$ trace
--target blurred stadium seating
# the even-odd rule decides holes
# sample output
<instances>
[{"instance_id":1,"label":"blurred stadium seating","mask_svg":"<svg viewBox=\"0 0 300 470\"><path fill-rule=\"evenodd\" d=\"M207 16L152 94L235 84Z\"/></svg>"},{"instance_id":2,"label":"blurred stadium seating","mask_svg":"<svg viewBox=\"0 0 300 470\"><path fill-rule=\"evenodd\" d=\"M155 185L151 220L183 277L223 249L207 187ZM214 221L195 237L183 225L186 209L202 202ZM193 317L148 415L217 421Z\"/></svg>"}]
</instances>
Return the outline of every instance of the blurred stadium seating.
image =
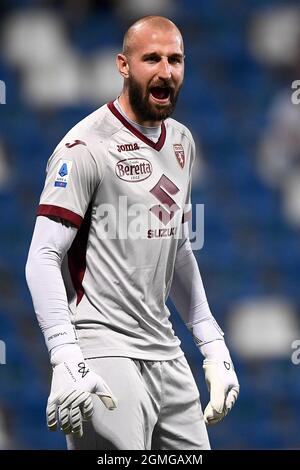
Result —
<instances>
[{"instance_id":1,"label":"blurred stadium seating","mask_svg":"<svg viewBox=\"0 0 300 470\"><path fill-rule=\"evenodd\" d=\"M64 439L60 434L47 432L44 417L49 384L49 369L47 353L35 317L24 277L24 269L47 160L56 144L69 128L90 112L118 94L121 82L114 68L114 55L120 46L122 35L131 21L145 14L163 13L174 20L183 32L186 49L186 81L174 117L189 126L200 144L203 163L199 167L205 176L196 175L192 202L205 204L205 247L196 253L212 310L225 331L227 342L231 348L241 386L240 397L234 409L224 422L210 429L212 447L220 449L299 448L298 425L300 418L299 398L300 388L299 370L291 361L292 349L276 347L277 333L271 351L262 345L271 328L281 328L285 339L294 327L294 339L299 338L299 320L297 316L300 304L299 274L300 258L299 225L290 225L284 213L280 188L270 185L259 172L259 144L269 126L268 113L275 96L284 89L289 93L292 77L275 69L265 61L257 43L251 49L251 26L257 17L298 2L282 0L255 0L248 2L213 0L117 1L65 1L12 0L0 2L1 33L0 78L7 86L7 105L0 105L0 203L1 217L0 240L0 337L7 345L7 364L0 367L0 448L39 449L65 449ZM180 337L201 391L203 404L208 399L201 368L201 358L177 315L173 312L174 327ZM242 315L252 316L255 320L259 348L254 355L243 347L242 337L248 338L248 321L242 321ZM274 317L270 308L275 302Z\"/></svg>"}]
</instances>

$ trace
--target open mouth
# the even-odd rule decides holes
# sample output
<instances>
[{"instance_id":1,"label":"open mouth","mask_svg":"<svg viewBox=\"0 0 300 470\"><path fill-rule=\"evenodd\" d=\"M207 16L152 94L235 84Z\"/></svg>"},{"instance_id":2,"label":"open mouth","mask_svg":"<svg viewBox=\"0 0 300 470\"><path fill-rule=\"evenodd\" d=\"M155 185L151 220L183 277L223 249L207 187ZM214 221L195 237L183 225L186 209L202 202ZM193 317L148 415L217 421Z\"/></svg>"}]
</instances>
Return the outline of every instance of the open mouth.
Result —
<instances>
[{"instance_id":1,"label":"open mouth","mask_svg":"<svg viewBox=\"0 0 300 470\"><path fill-rule=\"evenodd\" d=\"M170 89L169 87L165 87L155 86L150 89L150 93L155 100L157 101L164 102L169 100L170 94Z\"/></svg>"}]
</instances>

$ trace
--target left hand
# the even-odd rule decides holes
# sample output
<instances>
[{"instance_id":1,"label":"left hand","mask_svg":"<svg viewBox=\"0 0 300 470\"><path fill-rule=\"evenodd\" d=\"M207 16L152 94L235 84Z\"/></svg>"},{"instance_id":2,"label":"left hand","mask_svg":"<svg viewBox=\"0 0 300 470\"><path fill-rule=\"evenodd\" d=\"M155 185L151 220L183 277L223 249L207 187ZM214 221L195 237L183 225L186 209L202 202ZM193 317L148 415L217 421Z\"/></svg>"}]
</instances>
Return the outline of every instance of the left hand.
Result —
<instances>
[{"instance_id":1,"label":"left hand","mask_svg":"<svg viewBox=\"0 0 300 470\"><path fill-rule=\"evenodd\" d=\"M204 413L205 424L214 424L222 420L227 414L235 403L239 393L239 383L231 361L211 360L205 359L203 365L205 375L205 379L210 393L210 401L206 407Z\"/></svg>"}]
</instances>

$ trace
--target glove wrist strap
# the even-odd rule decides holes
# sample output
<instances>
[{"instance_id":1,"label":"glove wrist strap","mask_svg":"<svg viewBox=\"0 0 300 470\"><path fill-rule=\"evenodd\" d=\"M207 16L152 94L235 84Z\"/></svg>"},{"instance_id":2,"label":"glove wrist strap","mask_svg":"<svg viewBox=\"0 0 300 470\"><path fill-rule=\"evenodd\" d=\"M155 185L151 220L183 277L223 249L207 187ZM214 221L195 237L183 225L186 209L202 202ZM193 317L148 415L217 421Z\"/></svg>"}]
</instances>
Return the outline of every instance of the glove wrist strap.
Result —
<instances>
[{"instance_id":1,"label":"glove wrist strap","mask_svg":"<svg viewBox=\"0 0 300 470\"><path fill-rule=\"evenodd\" d=\"M52 349L58 346L66 344L76 344L77 340L74 327L70 324L64 324L60 325L56 325L47 329L43 332L44 334L46 345L48 349L49 353L50 353Z\"/></svg>"},{"instance_id":2,"label":"glove wrist strap","mask_svg":"<svg viewBox=\"0 0 300 470\"><path fill-rule=\"evenodd\" d=\"M50 354L50 362L54 367L62 363L67 363L71 364L72 363L77 364L81 362L84 362L84 358L82 352L80 348L77 344L67 344L60 346L53 349Z\"/></svg>"},{"instance_id":3,"label":"glove wrist strap","mask_svg":"<svg viewBox=\"0 0 300 470\"><path fill-rule=\"evenodd\" d=\"M224 333L223 332L213 316L210 317L192 324L186 324L193 334L193 338L197 346L200 347L207 343L217 340L223 340Z\"/></svg>"},{"instance_id":4,"label":"glove wrist strap","mask_svg":"<svg viewBox=\"0 0 300 470\"><path fill-rule=\"evenodd\" d=\"M223 339L221 340L216 340L209 343L207 343L200 347L200 351L205 358L204 364L206 362L217 362L221 361L221 362L225 361L229 363L232 363L229 351Z\"/></svg>"}]
</instances>

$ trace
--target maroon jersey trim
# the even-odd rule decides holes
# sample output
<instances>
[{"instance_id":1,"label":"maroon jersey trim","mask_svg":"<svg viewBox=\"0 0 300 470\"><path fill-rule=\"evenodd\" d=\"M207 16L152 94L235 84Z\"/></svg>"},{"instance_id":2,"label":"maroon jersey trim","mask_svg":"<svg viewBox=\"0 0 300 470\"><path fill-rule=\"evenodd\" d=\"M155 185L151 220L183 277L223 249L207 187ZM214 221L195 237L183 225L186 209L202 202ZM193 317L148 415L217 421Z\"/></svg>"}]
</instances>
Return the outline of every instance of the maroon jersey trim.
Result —
<instances>
[{"instance_id":1,"label":"maroon jersey trim","mask_svg":"<svg viewBox=\"0 0 300 470\"><path fill-rule=\"evenodd\" d=\"M162 122L161 129L161 133L159 138L157 142L156 143L152 141L152 140L148 138L132 125L131 125L117 109L114 105L113 102L111 102L107 104L107 105L110 110L115 116L119 121L137 137L145 143L154 149L158 151L160 151L163 146L165 142L166 136L166 128L164 122Z\"/></svg>"},{"instance_id":2,"label":"maroon jersey trim","mask_svg":"<svg viewBox=\"0 0 300 470\"><path fill-rule=\"evenodd\" d=\"M82 223L70 248L68 251L68 264L69 270L74 288L76 292L77 297L77 301L76 305L78 305L82 299L85 293L83 285L83 281L86 270L86 258L87 246L89 234L91 223L91 213L92 215L91 204L86 213Z\"/></svg>"},{"instance_id":3,"label":"maroon jersey trim","mask_svg":"<svg viewBox=\"0 0 300 470\"><path fill-rule=\"evenodd\" d=\"M82 221L82 217L75 213L67 209L57 206L54 205L40 204L38 208L37 215L40 216L49 216L58 217L70 222L71 223L76 227L79 228L81 225Z\"/></svg>"}]
</instances>

